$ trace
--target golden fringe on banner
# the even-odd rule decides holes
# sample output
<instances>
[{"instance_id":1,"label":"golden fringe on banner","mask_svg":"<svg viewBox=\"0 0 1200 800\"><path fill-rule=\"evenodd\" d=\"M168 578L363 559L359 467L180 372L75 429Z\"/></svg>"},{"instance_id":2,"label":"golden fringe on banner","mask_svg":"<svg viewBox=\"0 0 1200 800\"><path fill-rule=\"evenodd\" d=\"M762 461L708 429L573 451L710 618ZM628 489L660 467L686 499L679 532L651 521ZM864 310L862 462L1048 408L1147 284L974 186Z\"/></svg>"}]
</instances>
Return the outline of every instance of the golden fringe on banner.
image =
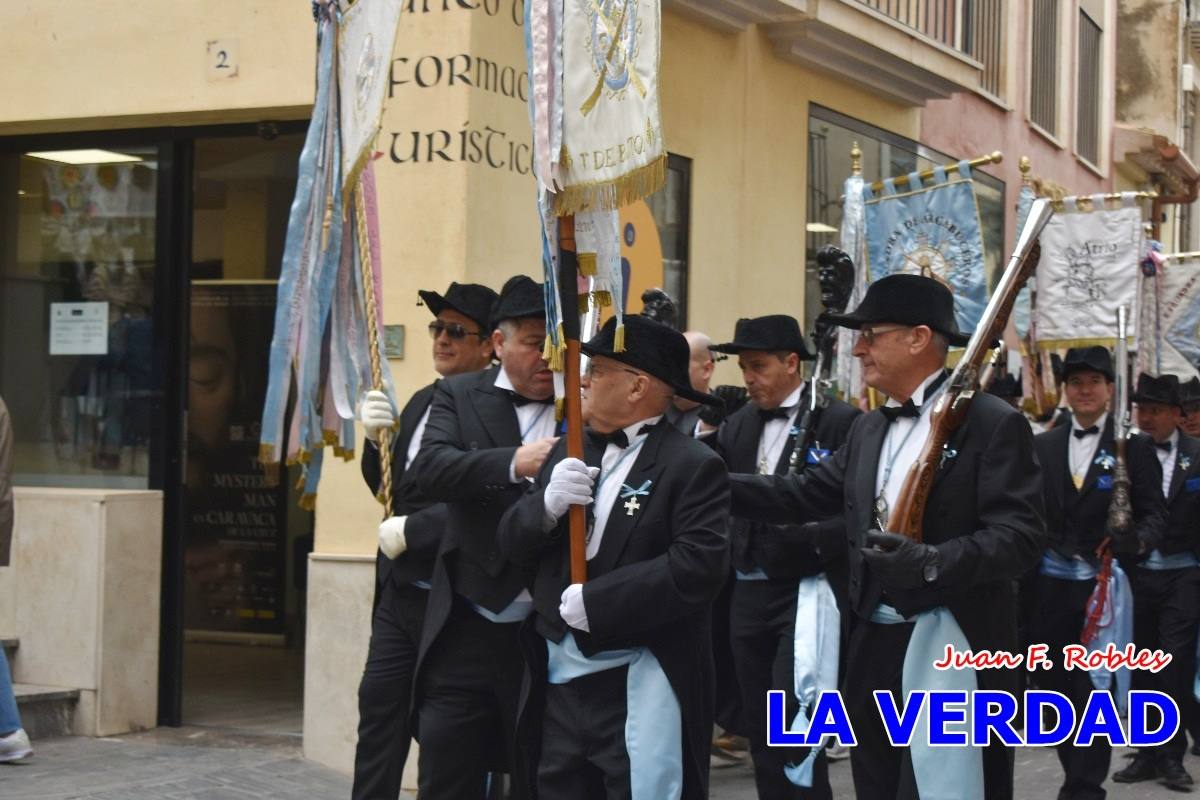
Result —
<instances>
[{"instance_id":1,"label":"golden fringe on banner","mask_svg":"<svg viewBox=\"0 0 1200 800\"><path fill-rule=\"evenodd\" d=\"M586 211L614 210L654 193L665 185L666 179L667 156L663 154L653 161L613 181L586 183L565 187L554 195L554 212L556 216L567 216ZM564 148L564 161L567 156Z\"/></svg>"},{"instance_id":2,"label":"golden fringe on banner","mask_svg":"<svg viewBox=\"0 0 1200 800\"><path fill-rule=\"evenodd\" d=\"M1061 340L1038 341L1037 346L1039 350L1054 350L1093 346L1097 345L1108 347L1112 347L1116 341L1116 337L1094 337L1092 338L1084 338Z\"/></svg>"},{"instance_id":3,"label":"golden fringe on banner","mask_svg":"<svg viewBox=\"0 0 1200 800\"><path fill-rule=\"evenodd\" d=\"M625 348L625 327L623 323L616 326L614 334L614 352L624 352Z\"/></svg>"},{"instance_id":4,"label":"golden fringe on banner","mask_svg":"<svg viewBox=\"0 0 1200 800\"><path fill-rule=\"evenodd\" d=\"M306 494L302 495L298 502L301 509L311 512L315 510L317 494Z\"/></svg>"},{"instance_id":5,"label":"golden fringe on banner","mask_svg":"<svg viewBox=\"0 0 1200 800\"><path fill-rule=\"evenodd\" d=\"M593 253L579 253L577 258L579 274L585 277L595 276L597 271L597 254Z\"/></svg>"}]
</instances>

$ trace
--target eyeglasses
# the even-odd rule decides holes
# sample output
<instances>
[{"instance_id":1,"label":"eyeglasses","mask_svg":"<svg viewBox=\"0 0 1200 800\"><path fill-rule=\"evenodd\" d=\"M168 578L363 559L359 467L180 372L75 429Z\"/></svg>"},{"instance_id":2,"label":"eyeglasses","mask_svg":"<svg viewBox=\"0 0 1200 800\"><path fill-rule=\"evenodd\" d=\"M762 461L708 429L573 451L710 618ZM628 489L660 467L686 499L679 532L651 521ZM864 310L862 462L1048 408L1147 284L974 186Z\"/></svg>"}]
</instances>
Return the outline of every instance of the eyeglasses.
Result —
<instances>
[{"instance_id":1,"label":"eyeglasses","mask_svg":"<svg viewBox=\"0 0 1200 800\"><path fill-rule=\"evenodd\" d=\"M643 373L639 372L635 370L623 367L618 368L614 367L601 366L598 371L596 363L593 359L588 364L584 374L590 378L597 374L603 375L605 372L616 371L621 371L641 377Z\"/></svg>"},{"instance_id":2,"label":"eyeglasses","mask_svg":"<svg viewBox=\"0 0 1200 800\"><path fill-rule=\"evenodd\" d=\"M881 335L895 331L907 329L910 326L896 325L882 325L884 326L866 327L862 327L860 333L862 340L869 346L873 345L876 339Z\"/></svg>"},{"instance_id":3,"label":"eyeglasses","mask_svg":"<svg viewBox=\"0 0 1200 800\"><path fill-rule=\"evenodd\" d=\"M461 339L468 335L477 336L481 338L485 338L485 334L479 331L468 331L461 323L447 323L440 320L435 320L429 323L428 328L431 338L436 339L444 332L452 339Z\"/></svg>"}]
</instances>

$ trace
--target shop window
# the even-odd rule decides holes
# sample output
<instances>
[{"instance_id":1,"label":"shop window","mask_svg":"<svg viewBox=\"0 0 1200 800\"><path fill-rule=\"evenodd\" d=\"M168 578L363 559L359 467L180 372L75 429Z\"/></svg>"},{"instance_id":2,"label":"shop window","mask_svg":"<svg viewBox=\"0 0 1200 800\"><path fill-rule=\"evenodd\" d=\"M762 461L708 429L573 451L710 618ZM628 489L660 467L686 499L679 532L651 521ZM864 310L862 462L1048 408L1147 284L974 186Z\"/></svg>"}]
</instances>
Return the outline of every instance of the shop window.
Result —
<instances>
[{"instance_id":1,"label":"shop window","mask_svg":"<svg viewBox=\"0 0 1200 800\"><path fill-rule=\"evenodd\" d=\"M17 484L136 489L149 486L151 427L161 394L153 369L157 200L159 155L156 147L123 147L114 149L38 150L0 155L0 392L9 408L14 430L14 479Z\"/></svg>"},{"instance_id":2,"label":"shop window","mask_svg":"<svg viewBox=\"0 0 1200 800\"><path fill-rule=\"evenodd\" d=\"M681 330L686 328L687 314L688 260L691 160L671 154L669 158L666 186L646 199L658 231L662 254L662 267L661 286L679 305L679 323Z\"/></svg>"}]
</instances>

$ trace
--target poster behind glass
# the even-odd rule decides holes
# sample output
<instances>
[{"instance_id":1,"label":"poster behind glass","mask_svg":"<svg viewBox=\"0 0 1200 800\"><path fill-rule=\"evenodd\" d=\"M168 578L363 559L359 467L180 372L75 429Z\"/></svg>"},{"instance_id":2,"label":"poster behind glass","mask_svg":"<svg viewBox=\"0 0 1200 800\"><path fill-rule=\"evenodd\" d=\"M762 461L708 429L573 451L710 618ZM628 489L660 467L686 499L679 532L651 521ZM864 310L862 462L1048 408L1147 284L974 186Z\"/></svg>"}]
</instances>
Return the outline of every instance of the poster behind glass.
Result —
<instances>
[{"instance_id":1,"label":"poster behind glass","mask_svg":"<svg viewBox=\"0 0 1200 800\"><path fill-rule=\"evenodd\" d=\"M261 409L274 314L277 286L272 282L192 281L188 397L186 582L185 623L190 639L206 638L200 632L283 636L285 626L287 486L268 481L258 460Z\"/></svg>"}]
</instances>

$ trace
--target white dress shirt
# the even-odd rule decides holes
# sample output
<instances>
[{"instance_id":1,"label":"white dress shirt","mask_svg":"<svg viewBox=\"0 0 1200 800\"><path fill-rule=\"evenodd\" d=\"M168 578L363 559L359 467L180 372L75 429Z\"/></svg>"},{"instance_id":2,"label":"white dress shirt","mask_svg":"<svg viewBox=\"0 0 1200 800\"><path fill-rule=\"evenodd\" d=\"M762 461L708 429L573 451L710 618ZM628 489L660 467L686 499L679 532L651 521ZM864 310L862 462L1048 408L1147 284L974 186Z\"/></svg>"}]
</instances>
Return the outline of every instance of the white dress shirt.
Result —
<instances>
[{"instance_id":1,"label":"white dress shirt","mask_svg":"<svg viewBox=\"0 0 1200 800\"><path fill-rule=\"evenodd\" d=\"M625 449L609 442L603 454L594 497L592 531L586 545L586 559L591 560L599 550L607 522L617 500L624 482L632 468L649 433L639 433L643 427L656 425L662 418L662 414L635 423L623 429L629 443ZM618 513L625 511L624 505L616 507Z\"/></svg>"},{"instance_id":2,"label":"white dress shirt","mask_svg":"<svg viewBox=\"0 0 1200 800\"><path fill-rule=\"evenodd\" d=\"M1174 430L1169 440L1171 446L1169 450L1160 449L1156 445L1155 450L1162 468L1162 491L1165 498L1169 496L1179 443L1179 430Z\"/></svg>"},{"instance_id":3,"label":"white dress shirt","mask_svg":"<svg viewBox=\"0 0 1200 800\"><path fill-rule=\"evenodd\" d=\"M523 444L554 436L556 422L553 403L530 402L523 405L514 407ZM514 386L502 365L493 384L499 389L515 392ZM517 484L521 479L516 476L515 469L516 458L515 454L509 468L509 481Z\"/></svg>"},{"instance_id":4,"label":"white dress shirt","mask_svg":"<svg viewBox=\"0 0 1200 800\"><path fill-rule=\"evenodd\" d=\"M1077 489L1081 487L1095 457L1101 437L1105 429L1107 418L1106 411L1093 424L1098 429L1097 433L1079 437L1075 436L1076 431L1085 430L1074 416L1072 419L1068 455L1068 466Z\"/></svg>"},{"instance_id":5,"label":"white dress shirt","mask_svg":"<svg viewBox=\"0 0 1200 800\"><path fill-rule=\"evenodd\" d=\"M406 453L405 470L407 471L411 466L420 449L424 431L426 427L430 414L432 404L430 404L423 413L414 431Z\"/></svg>"},{"instance_id":6,"label":"white dress shirt","mask_svg":"<svg viewBox=\"0 0 1200 800\"><path fill-rule=\"evenodd\" d=\"M759 474L773 474L781 456L790 431L795 424L799 410L800 400L805 385L803 381L779 406L788 412L787 418L770 419L763 426L758 445L756 463L756 469Z\"/></svg>"},{"instance_id":7,"label":"white dress shirt","mask_svg":"<svg viewBox=\"0 0 1200 800\"><path fill-rule=\"evenodd\" d=\"M920 410L920 416L915 418L902 416L890 423L880 451L876 480L876 498L882 493L885 499L889 516L896 503L903 484L911 466L918 458L930 431L934 397L925 400L928 386L941 376L943 370L939 368L922 382L913 393L911 400ZM899 407L902 403L890 398L885 405L889 407ZM934 392L939 396L945 383ZM888 520L883 519L878 522L886 527Z\"/></svg>"}]
</instances>

